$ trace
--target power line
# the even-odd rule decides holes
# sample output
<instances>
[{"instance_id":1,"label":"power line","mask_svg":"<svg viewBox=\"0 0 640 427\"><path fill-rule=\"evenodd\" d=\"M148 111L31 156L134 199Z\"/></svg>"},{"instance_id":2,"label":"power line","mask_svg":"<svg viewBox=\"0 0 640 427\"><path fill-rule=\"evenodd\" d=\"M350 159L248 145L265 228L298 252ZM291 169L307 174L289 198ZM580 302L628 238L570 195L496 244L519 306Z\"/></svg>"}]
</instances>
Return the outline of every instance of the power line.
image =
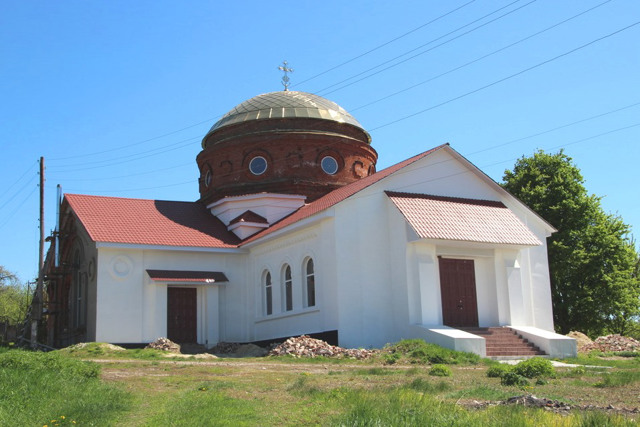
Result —
<instances>
[{"instance_id":1,"label":"power line","mask_svg":"<svg viewBox=\"0 0 640 427\"><path fill-rule=\"evenodd\" d=\"M171 184L166 185L131 189L109 190L93 191L96 193L118 193L125 192L140 191L172 187L179 186L187 184L193 184L195 180L191 180L179 183ZM67 192L73 192L78 191L72 189Z\"/></svg>"},{"instance_id":2,"label":"power line","mask_svg":"<svg viewBox=\"0 0 640 427\"><path fill-rule=\"evenodd\" d=\"M188 163L184 163L179 165L175 165L170 167L166 167L159 169L131 174L117 176L98 178L64 178L63 181L99 181L112 180L126 178L163 172L168 170L182 168L189 165L193 165L193 161ZM52 173L55 177L56 172ZM51 176L52 172L48 175Z\"/></svg>"},{"instance_id":3,"label":"power line","mask_svg":"<svg viewBox=\"0 0 640 427\"><path fill-rule=\"evenodd\" d=\"M471 155L476 154L488 151L528 139L550 133L554 131L592 120L630 108L640 105L640 101L632 104L613 110L607 112L592 116L579 120L550 129L527 136L512 140L496 145L480 150L468 154Z\"/></svg>"},{"instance_id":4,"label":"power line","mask_svg":"<svg viewBox=\"0 0 640 427\"><path fill-rule=\"evenodd\" d=\"M489 57L512 47L568 22L612 1L613 0L606 0L606 1L566 19L546 28L492 52L477 58L473 60L454 68L423 81L368 103L352 109L349 109L350 113L372 105L425 84L456 71L466 67Z\"/></svg>"},{"instance_id":5,"label":"power line","mask_svg":"<svg viewBox=\"0 0 640 427\"><path fill-rule=\"evenodd\" d=\"M0 210L1 210L20 194L22 193L24 189L28 187L28 185L32 184L34 179L38 179L36 175L35 175L21 187L10 197L1 205L0 206Z\"/></svg>"},{"instance_id":6,"label":"power line","mask_svg":"<svg viewBox=\"0 0 640 427\"><path fill-rule=\"evenodd\" d=\"M0 225L0 229L1 229L6 225L8 224L10 220L20 209L31 197L36 191L39 188L35 185L31 192L27 195L25 199L23 199L7 217L6 217L4 222Z\"/></svg>"},{"instance_id":7,"label":"power line","mask_svg":"<svg viewBox=\"0 0 640 427\"><path fill-rule=\"evenodd\" d=\"M607 131L599 134L583 138L546 149L548 150L552 150L565 147L579 143L591 140L607 135L640 126L640 122L630 125ZM449 178L469 173L472 172L466 169L465 171L457 172L417 182L403 186L395 187L393 191L397 190L412 187L418 184L423 184ZM415 172L424 169L433 168L433 166L440 165L455 161L455 158L441 160L408 170L399 170L393 174L397 176ZM511 158L486 164L480 166L476 166L480 172L484 174L491 179L482 169L504 163L516 161L519 158ZM367 195L358 195L352 197L354 198L362 198L375 196L375 194L369 194ZM468 160L470 164L475 164ZM466 159L466 157L461 155L462 157Z\"/></svg>"},{"instance_id":8,"label":"power line","mask_svg":"<svg viewBox=\"0 0 640 427\"><path fill-rule=\"evenodd\" d=\"M584 138L567 143L552 147L550 149L562 148L567 146L572 145L601 137L607 135L625 130L640 126L640 123L636 123L634 124L619 128L608 131L589 137Z\"/></svg>"},{"instance_id":9,"label":"power line","mask_svg":"<svg viewBox=\"0 0 640 427\"><path fill-rule=\"evenodd\" d=\"M386 42L371 49L348 60L330 68L304 80L292 86L299 86L316 78L332 71L352 62L386 46L407 36L439 20L462 9L463 8L473 3L476 0L472 0L460 6L421 25L405 33Z\"/></svg>"},{"instance_id":10,"label":"power line","mask_svg":"<svg viewBox=\"0 0 640 427\"><path fill-rule=\"evenodd\" d=\"M38 164L37 160L32 163L18 179L12 184L8 186L2 194L0 194L0 199L3 197L16 185L32 170L34 166Z\"/></svg>"},{"instance_id":11,"label":"power line","mask_svg":"<svg viewBox=\"0 0 640 427\"><path fill-rule=\"evenodd\" d=\"M370 132L386 127L424 113L483 90L508 80L556 60L594 44L640 24L640 20L623 28L613 32L573 49L520 71L481 87L445 101L422 110L370 129Z\"/></svg>"},{"instance_id":12,"label":"power line","mask_svg":"<svg viewBox=\"0 0 640 427\"><path fill-rule=\"evenodd\" d=\"M374 70L403 57L407 55L461 30L494 14L520 1L517 0L509 4L493 11L460 27L406 52L382 63L368 69L364 71L351 76L341 81L315 92L317 94L321 93L325 96L385 71L400 65L417 57L449 43L474 31L488 25L513 13L533 3L538 0L532 0L525 4L504 14L463 33L458 35L435 46L389 66L357 80L339 87L329 92L324 92L327 90Z\"/></svg>"},{"instance_id":13,"label":"power line","mask_svg":"<svg viewBox=\"0 0 640 427\"><path fill-rule=\"evenodd\" d=\"M129 159L127 160L109 159L104 161L86 162L81 163L84 167L76 167L72 164L56 166L51 167L55 170L57 168L71 168L72 171L88 170L97 168L108 167L131 162L163 154L168 152L177 150L190 145L192 140L200 138L198 137L195 137L184 140L144 152L121 157L118 159ZM71 171L68 169L61 169L56 172L66 172ZM164 149L168 147L174 147L169 149Z\"/></svg>"},{"instance_id":14,"label":"power line","mask_svg":"<svg viewBox=\"0 0 640 427\"><path fill-rule=\"evenodd\" d=\"M80 158L94 156L102 154L121 150L146 143L155 140L178 133L191 128L201 125L205 123L210 123L214 120L218 119L223 116L218 114L218 116L187 126L177 130L173 131L154 137L141 141L127 144L122 146L106 150L85 154L70 156L54 158L47 159L50 160L64 160L76 158Z\"/></svg>"}]
</instances>

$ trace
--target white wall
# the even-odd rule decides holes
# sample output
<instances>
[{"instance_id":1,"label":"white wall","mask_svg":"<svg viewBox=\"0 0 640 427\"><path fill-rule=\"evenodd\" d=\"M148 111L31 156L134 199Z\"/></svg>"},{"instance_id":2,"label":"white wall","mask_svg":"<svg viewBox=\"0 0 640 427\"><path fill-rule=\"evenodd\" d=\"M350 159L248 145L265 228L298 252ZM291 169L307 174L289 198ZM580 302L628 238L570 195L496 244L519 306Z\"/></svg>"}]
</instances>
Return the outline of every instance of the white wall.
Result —
<instances>
[{"instance_id":1,"label":"white wall","mask_svg":"<svg viewBox=\"0 0 640 427\"><path fill-rule=\"evenodd\" d=\"M338 319L336 293L336 279L335 256L333 244L333 224L330 219L317 222L301 231L288 233L260 244L251 247L249 267L250 279L245 285L246 300L250 301L245 310L247 330L244 341L257 341L288 336L329 331L338 329ZM306 307L306 262L310 257L314 263L315 293L316 305L311 307ZM292 274L293 308L290 312L285 310L283 278L285 264L290 265ZM273 311L271 315L266 315L264 308L264 291L263 273L268 270L272 279Z\"/></svg>"},{"instance_id":2,"label":"white wall","mask_svg":"<svg viewBox=\"0 0 640 427\"><path fill-rule=\"evenodd\" d=\"M167 288L171 283L153 282L145 271L149 269L207 271L220 271L225 273L230 281L221 285L192 286L197 288L197 307L198 341L203 344L214 345L218 340L220 334L219 303L219 287L230 287L237 286L235 271L244 271L239 267L232 272L228 271L228 257L243 257L238 255L151 249L131 249L100 247L98 251L98 265L97 296L100 302L96 311L96 341L127 343L137 343L150 342L167 334Z\"/></svg>"},{"instance_id":3,"label":"white wall","mask_svg":"<svg viewBox=\"0 0 640 427\"><path fill-rule=\"evenodd\" d=\"M363 192L335 207L335 227L336 241L335 245L338 280L338 298L340 306L340 345L352 347L379 347L398 339L399 329L408 325L409 319L405 258L406 247L405 226L402 221L389 218L389 200L383 192Z\"/></svg>"},{"instance_id":4,"label":"white wall","mask_svg":"<svg viewBox=\"0 0 640 427\"><path fill-rule=\"evenodd\" d=\"M219 341L244 342L339 329L340 345L351 347L377 347L415 334L411 325L438 325L442 324L438 255L473 259L475 264L480 326L506 325L516 319L528 325L552 331L551 303L545 246L528 249L450 242L418 240L401 214L384 194L385 190L504 201L544 242L547 231L544 224L506 194L497 190L453 158L449 151L441 150L360 192L308 221L305 227L295 226L254 243L237 253L222 253L170 250L99 248L98 255L97 297L100 303L96 310L96 340L114 342L147 342L166 334L166 283L154 283L147 276L145 269L223 271L230 282L215 288L207 286L198 291L198 336L200 341L212 345ZM304 307L304 261L307 257L313 258L315 266L316 307ZM282 267L286 262L292 268L294 309L290 312L282 312ZM269 269L273 284L273 314L267 317L263 311L262 273Z\"/></svg>"}]
</instances>

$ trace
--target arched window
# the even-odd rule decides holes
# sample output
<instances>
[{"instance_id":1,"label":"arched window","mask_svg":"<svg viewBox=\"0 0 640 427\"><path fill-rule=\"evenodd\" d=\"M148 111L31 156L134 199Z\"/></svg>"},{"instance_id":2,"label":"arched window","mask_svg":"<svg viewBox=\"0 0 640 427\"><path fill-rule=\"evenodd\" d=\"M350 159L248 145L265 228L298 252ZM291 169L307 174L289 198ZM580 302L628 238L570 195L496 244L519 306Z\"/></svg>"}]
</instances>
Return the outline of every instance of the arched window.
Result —
<instances>
[{"instance_id":1,"label":"arched window","mask_svg":"<svg viewBox=\"0 0 640 427\"><path fill-rule=\"evenodd\" d=\"M285 311L291 311L293 308L293 287L291 269L290 265L285 265L283 271L283 281L282 286L284 298L283 298L285 303L284 306Z\"/></svg>"},{"instance_id":2,"label":"arched window","mask_svg":"<svg viewBox=\"0 0 640 427\"><path fill-rule=\"evenodd\" d=\"M265 275L264 273L264 311L265 315L271 315L273 311L273 299L271 274L267 270Z\"/></svg>"},{"instance_id":3,"label":"arched window","mask_svg":"<svg viewBox=\"0 0 640 427\"><path fill-rule=\"evenodd\" d=\"M316 305L315 292L315 286L314 265L313 261L310 257L306 262L305 269L305 284L306 282L305 290L306 302L305 307L312 307Z\"/></svg>"}]
</instances>

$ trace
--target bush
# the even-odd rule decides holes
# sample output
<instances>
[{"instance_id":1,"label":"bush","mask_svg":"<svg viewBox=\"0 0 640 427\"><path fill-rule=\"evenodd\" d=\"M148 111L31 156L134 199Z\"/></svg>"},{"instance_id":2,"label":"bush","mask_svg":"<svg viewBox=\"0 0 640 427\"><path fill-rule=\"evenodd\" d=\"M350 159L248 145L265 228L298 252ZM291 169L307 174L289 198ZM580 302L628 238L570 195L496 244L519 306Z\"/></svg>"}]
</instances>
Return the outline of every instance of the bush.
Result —
<instances>
[{"instance_id":1,"label":"bush","mask_svg":"<svg viewBox=\"0 0 640 427\"><path fill-rule=\"evenodd\" d=\"M441 392L451 390L451 385L445 381L441 381L437 383L432 383L431 381L421 378L417 378L409 384L404 387L420 392L433 394Z\"/></svg>"},{"instance_id":2,"label":"bush","mask_svg":"<svg viewBox=\"0 0 640 427\"><path fill-rule=\"evenodd\" d=\"M401 357L402 356L398 353L385 353L387 354L383 354L382 358L384 364L389 365L395 364Z\"/></svg>"},{"instance_id":3,"label":"bush","mask_svg":"<svg viewBox=\"0 0 640 427\"><path fill-rule=\"evenodd\" d=\"M502 364L498 364L490 367L487 371L487 377L494 378L500 378L504 376L504 374L505 374L511 370L509 366Z\"/></svg>"},{"instance_id":4,"label":"bush","mask_svg":"<svg viewBox=\"0 0 640 427\"><path fill-rule=\"evenodd\" d=\"M513 367L513 372L526 378L552 377L555 376L555 370L551 362L547 359L535 357L521 362Z\"/></svg>"},{"instance_id":5,"label":"bush","mask_svg":"<svg viewBox=\"0 0 640 427\"><path fill-rule=\"evenodd\" d=\"M501 384L507 386L517 386L521 387L529 385L528 380L524 377L514 372L506 372L501 378Z\"/></svg>"},{"instance_id":6,"label":"bush","mask_svg":"<svg viewBox=\"0 0 640 427\"><path fill-rule=\"evenodd\" d=\"M429 375L433 376L448 377L452 375L452 371L451 370L448 366L440 364L436 364L431 367L431 368L429 372Z\"/></svg>"}]
</instances>

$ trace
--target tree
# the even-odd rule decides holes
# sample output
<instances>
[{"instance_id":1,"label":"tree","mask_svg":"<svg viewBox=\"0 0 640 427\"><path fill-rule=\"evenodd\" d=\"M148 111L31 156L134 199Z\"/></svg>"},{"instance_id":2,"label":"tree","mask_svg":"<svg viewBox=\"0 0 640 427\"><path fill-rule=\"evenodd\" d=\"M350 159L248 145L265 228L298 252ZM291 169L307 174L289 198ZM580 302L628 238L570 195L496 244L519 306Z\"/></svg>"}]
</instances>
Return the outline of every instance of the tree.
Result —
<instances>
[{"instance_id":1,"label":"tree","mask_svg":"<svg viewBox=\"0 0 640 427\"><path fill-rule=\"evenodd\" d=\"M629 237L630 229L619 216L605 213L601 206L599 197L588 194L580 171L562 150L556 154L548 154L540 150L531 157L523 157L516 162L513 171L506 170L503 179L503 187L517 197L558 230L548 240L548 251L555 327L558 332L565 334L575 329L594 336L607 332L624 333L631 321L639 312L640 283L637 272L639 258L633 240Z\"/></svg>"},{"instance_id":2,"label":"tree","mask_svg":"<svg viewBox=\"0 0 640 427\"><path fill-rule=\"evenodd\" d=\"M7 321L12 324L17 324L25 319L26 315L27 305L29 296L27 290L20 282L15 274L0 266L0 321Z\"/></svg>"}]
</instances>

